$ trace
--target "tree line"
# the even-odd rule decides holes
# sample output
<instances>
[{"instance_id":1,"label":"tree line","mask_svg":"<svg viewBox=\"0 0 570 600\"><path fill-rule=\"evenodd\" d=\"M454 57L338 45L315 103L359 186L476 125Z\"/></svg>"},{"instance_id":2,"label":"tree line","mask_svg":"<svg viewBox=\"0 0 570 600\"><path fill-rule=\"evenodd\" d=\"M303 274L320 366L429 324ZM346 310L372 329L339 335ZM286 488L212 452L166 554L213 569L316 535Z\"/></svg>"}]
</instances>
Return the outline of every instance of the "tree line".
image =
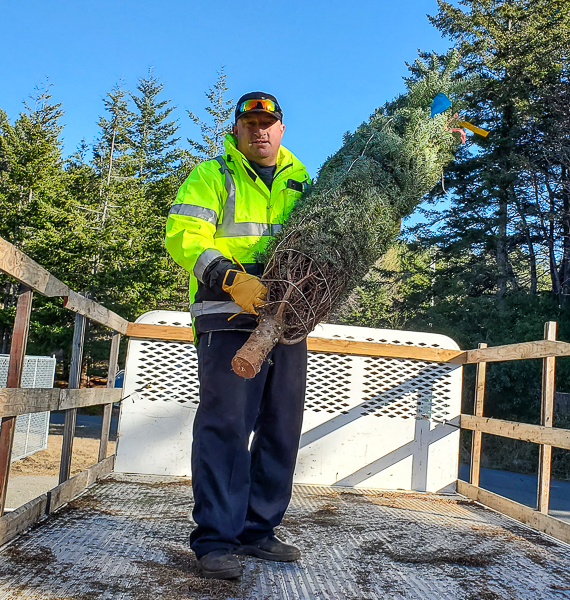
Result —
<instances>
[{"instance_id":1,"label":"tree line","mask_svg":"<svg viewBox=\"0 0 570 600\"><path fill-rule=\"evenodd\" d=\"M470 136L424 203L422 224L404 229L400 243L378 263L338 317L345 323L446 333L465 348L541 339L544 321L557 320L559 339L570 341L570 4L565 0L461 0L456 4L438 0L439 9L430 22L459 50L462 60L458 76L475 76L478 82L463 98L462 119L489 130L489 137ZM92 147L85 142L68 158L62 156L62 105L53 102L49 88L40 91L13 122L0 110L0 233L75 290L82 291L129 320L151 309L187 309L187 276L169 259L163 244L166 215L181 183L197 162L219 154L232 112L223 70L207 94L207 122L189 111L188 116L200 129L200 140L182 144L172 102L164 98L163 85L151 71L131 93L117 85L104 99L97 140ZM540 416L540 360L488 365L488 415L537 422ZM58 299L37 298L33 314L31 349L41 354L62 348L65 365L72 333L71 318ZM16 282L0 276L0 353L8 349L17 293ZM559 359L556 390L568 392L569 359ZM473 389L473 371L465 370L466 411ZM98 357L99 329L91 329L93 363ZM570 421L556 417L558 426L570 425Z\"/></svg>"},{"instance_id":2,"label":"tree line","mask_svg":"<svg viewBox=\"0 0 570 600\"><path fill-rule=\"evenodd\" d=\"M558 339L570 342L570 4L564 0L461 0L457 5L440 0L438 12L429 20L463 55L459 74L476 77L477 85L462 98L464 105L459 118L489 130L489 137L471 135L423 206L423 222L406 230L398 247L391 250L369 275L343 315L348 322L378 327L394 327L448 334L464 348L475 348L480 341L495 345L542 339L545 320L558 321ZM487 376L487 415L536 422L540 420L541 360L490 364ZM557 360L557 391L569 392L570 359ZM529 452L532 445L511 447L510 442L494 439L496 456ZM465 410L469 410L474 388L474 370L465 369ZM570 460L558 451L558 472L570 477ZM556 417L558 426L570 426L570 418L558 410ZM537 462L525 455L526 469L534 470Z\"/></svg>"},{"instance_id":3,"label":"tree line","mask_svg":"<svg viewBox=\"0 0 570 600\"><path fill-rule=\"evenodd\" d=\"M163 243L166 218L179 187L190 171L201 160L218 155L223 150L223 137L230 129L232 100L227 98L226 76L222 68L213 87L206 92L208 120L204 121L188 110L189 119L201 128L199 141L188 139L185 150L180 140L180 123L172 117L173 101L164 98L163 84L151 71L139 80L135 91L130 92L118 84L105 96L95 144L89 145L84 139L72 156L64 157L62 145L62 104L53 101L50 85L38 90L13 122L0 109L0 236L12 243L73 289L84 293L129 320L149 310L164 308L184 310L188 308L187 278L168 256ZM61 300L38 297L34 300L29 353L59 353L68 365L73 315L63 309ZM18 292L18 283L3 275L0 279L0 353L8 352ZM96 326L91 326L87 361L95 362L106 354L105 332Z\"/></svg>"}]
</instances>

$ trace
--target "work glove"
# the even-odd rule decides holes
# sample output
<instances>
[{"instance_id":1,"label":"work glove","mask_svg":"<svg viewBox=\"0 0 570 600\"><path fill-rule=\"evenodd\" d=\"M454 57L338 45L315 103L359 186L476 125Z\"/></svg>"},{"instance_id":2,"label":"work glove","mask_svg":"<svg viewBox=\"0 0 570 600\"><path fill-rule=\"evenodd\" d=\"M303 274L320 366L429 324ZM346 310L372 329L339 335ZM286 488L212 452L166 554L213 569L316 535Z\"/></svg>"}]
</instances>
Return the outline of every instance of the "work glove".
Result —
<instances>
[{"instance_id":1,"label":"work glove","mask_svg":"<svg viewBox=\"0 0 570 600\"><path fill-rule=\"evenodd\" d=\"M266 299L267 290L258 277L249 274L244 271L240 271L233 269L228 269L223 280L222 289L231 295L233 300L237 304L245 311L252 314L257 315L256 307L264 304Z\"/></svg>"}]
</instances>

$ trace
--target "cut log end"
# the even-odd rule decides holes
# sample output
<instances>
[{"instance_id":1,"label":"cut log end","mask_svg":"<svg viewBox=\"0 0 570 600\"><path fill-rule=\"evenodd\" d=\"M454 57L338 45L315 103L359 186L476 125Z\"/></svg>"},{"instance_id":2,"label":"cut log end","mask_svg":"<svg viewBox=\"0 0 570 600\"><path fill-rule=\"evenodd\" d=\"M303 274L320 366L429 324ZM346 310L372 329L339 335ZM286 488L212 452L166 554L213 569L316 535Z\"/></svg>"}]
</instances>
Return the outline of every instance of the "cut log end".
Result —
<instances>
[{"instance_id":1,"label":"cut log end","mask_svg":"<svg viewBox=\"0 0 570 600\"><path fill-rule=\"evenodd\" d=\"M232 369L238 376L249 379L253 378L260 371L266 357L272 349L279 341L283 329L281 316L269 314L264 314L260 320L258 327L254 330L245 344L236 353L232 361Z\"/></svg>"},{"instance_id":2,"label":"cut log end","mask_svg":"<svg viewBox=\"0 0 570 600\"><path fill-rule=\"evenodd\" d=\"M254 377L259 371L253 364L249 362L244 358L237 355L232 359L232 368L235 373L239 376L246 379L250 379Z\"/></svg>"}]
</instances>

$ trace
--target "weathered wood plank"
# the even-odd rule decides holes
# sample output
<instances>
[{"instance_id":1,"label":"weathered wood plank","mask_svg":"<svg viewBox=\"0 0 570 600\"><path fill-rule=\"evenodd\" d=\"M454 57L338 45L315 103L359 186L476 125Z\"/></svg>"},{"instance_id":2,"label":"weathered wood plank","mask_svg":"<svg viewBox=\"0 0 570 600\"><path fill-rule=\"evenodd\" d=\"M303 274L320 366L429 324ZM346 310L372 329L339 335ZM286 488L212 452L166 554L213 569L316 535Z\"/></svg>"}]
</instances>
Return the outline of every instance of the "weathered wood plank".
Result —
<instances>
[{"instance_id":1,"label":"weathered wood plank","mask_svg":"<svg viewBox=\"0 0 570 600\"><path fill-rule=\"evenodd\" d=\"M59 410L66 410L72 408L77 408L100 405L105 405L120 401L122 396L122 389L117 389L88 388L90 389L82 389L74 390L64 389L60 390L60 399Z\"/></svg>"},{"instance_id":2,"label":"weathered wood plank","mask_svg":"<svg viewBox=\"0 0 570 600\"><path fill-rule=\"evenodd\" d=\"M34 290L46 296L65 296L69 290L67 286L55 278L45 269L7 241L0 237L0 269Z\"/></svg>"},{"instance_id":3,"label":"weathered wood plank","mask_svg":"<svg viewBox=\"0 0 570 600\"><path fill-rule=\"evenodd\" d=\"M67 285L57 279L37 263L4 239L0 237L0 269L44 296L53 297L62 297L66 298L65 306L70 309L105 326L125 334L127 330L128 321L97 303L84 297L70 289Z\"/></svg>"},{"instance_id":4,"label":"weathered wood plank","mask_svg":"<svg viewBox=\"0 0 570 600\"><path fill-rule=\"evenodd\" d=\"M0 546L11 540L15 537L40 520L45 516L48 498L47 494L43 494L0 518Z\"/></svg>"},{"instance_id":5,"label":"weathered wood plank","mask_svg":"<svg viewBox=\"0 0 570 600\"><path fill-rule=\"evenodd\" d=\"M544 340L491 347L483 349L471 350L466 351L466 357L464 364L484 362L492 362L507 361L540 358L545 358L551 356L570 356L570 344L564 342Z\"/></svg>"},{"instance_id":6,"label":"weathered wood plank","mask_svg":"<svg viewBox=\"0 0 570 600\"><path fill-rule=\"evenodd\" d=\"M479 486L481 462L482 434L480 431L474 431L472 435L472 446L470 472L470 480L473 485ZM486 362L477 363L476 372L476 383L474 412L476 416L483 416L485 393L486 371ZM477 346L480 349L488 347L486 343L481 343Z\"/></svg>"},{"instance_id":7,"label":"weathered wood plank","mask_svg":"<svg viewBox=\"0 0 570 600\"><path fill-rule=\"evenodd\" d=\"M22 414L33 413L58 410L60 401L60 389L54 388L20 388L14 389L0 388L0 417L15 416Z\"/></svg>"},{"instance_id":8,"label":"weathered wood plank","mask_svg":"<svg viewBox=\"0 0 570 600\"><path fill-rule=\"evenodd\" d=\"M53 512L58 508L78 495L95 482L113 471L115 455L113 455L96 464L69 480L58 486L49 492L34 499L0 518L0 545L3 545L43 518L47 514Z\"/></svg>"},{"instance_id":9,"label":"weathered wood plank","mask_svg":"<svg viewBox=\"0 0 570 600\"><path fill-rule=\"evenodd\" d=\"M114 389L114 382L117 371L118 361L118 357L120 342L120 333L115 333L112 338L109 361L107 380L107 389ZM111 422L112 408L112 404L107 404L104 408L98 457L98 461L102 461L106 456Z\"/></svg>"},{"instance_id":10,"label":"weathered wood plank","mask_svg":"<svg viewBox=\"0 0 570 600\"><path fill-rule=\"evenodd\" d=\"M511 500L470 484L459 479L457 489L459 493L488 507L517 520L537 530L541 531L566 543L570 543L570 523L568 523L545 514Z\"/></svg>"},{"instance_id":11,"label":"weathered wood plank","mask_svg":"<svg viewBox=\"0 0 570 600\"><path fill-rule=\"evenodd\" d=\"M463 351L446 349L417 347L394 344L383 344L372 342L359 342L351 340L342 340L307 337L308 349L312 351L351 354L369 356L381 356L422 360L440 362L456 362L461 365L461 357L465 355ZM127 330L127 336L136 338L157 339L176 341L193 341L192 329L188 327L180 327L172 326L129 323Z\"/></svg>"},{"instance_id":12,"label":"weathered wood plank","mask_svg":"<svg viewBox=\"0 0 570 600\"><path fill-rule=\"evenodd\" d=\"M62 506L70 501L99 479L113 471L115 455L113 455L94 465L86 470L63 482L55 488L48 492L48 504L45 512L50 514Z\"/></svg>"},{"instance_id":13,"label":"weathered wood plank","mask_svg":"<svg viewBox=\"0 0 570 600\"><path fill-rule=\"evenodd\" d=\"M173 341L185 341L192 342L194 338L192 328L190 327L185 327L161 325L134 323L129 322L127 328L126 334L128 337L150 339L157 339Z\"/></svg>"},{"instance_id":14,"label":"weathered wood plank","mask_svg":"<svg viewBox=\"0 0 570 600\"><path fill-rule=\"evenodd\" d=\"M121 400L122 390L93 388L92 389L69 390L54 388L20 388L16 389L0 388L0 417L8 417L23 414L69 409L100 405L108 405Z\"/></svg>"},{"instance_id":15,"label":"weathered wood plank","mask_svg":"<svg viewBox=\"0 0 570 600\"><path fill-rule=\"evenodd\" d=\"M542 386L541 405L541 425L547 427L552 427L553 423L555 388L555 357L543 358ZM544 514L548 514L549 507L552 463L552 446L548 445L541 445L540 450L538 478L537 501L537 509ZM556 340L556 322L549 322L545 323L544 336L546 340Z\"/></svg>"},{"instance_id":16,"label":"weathered wood plank","mask_svg":"<svg viewBox=\"0 0 570 600\"><path fill-rule=\"evenodd\" d=\"M312 351L338 353L371 356L403 358L439 362L449 362L461 356L463 352L459 350L453 350L436 348L409 346L394 344L385 344L373 342L364 342L349 340L326 339L313 337L307 337L308 349Z\"/></svg>"},{"instance_id":17,"label":"weathered wood plank","mask_svg":"<svg viewBox=\"0 0 570 600\"><path fill-rule=\"evenodd\" d=\"M19 292L10 351L10 357L7 380L7 388L20 388L28 336L33 297L33 293L27 286L22 285ZM2 417L0 432L0 517L4 514L5 504L16 423L16 416Z\"/></svg>"},{"instance_id":18,"label":"weathered wood plank","mask_svg":"<svg viewBox=\"0 0 570 600\"><path fill-rule=\"evenodd\" d=\"M546 340L492 347L482 346L478 349L465 351L435 348L428 348L371 342L359 342L351 340L335 340L313 337L308 337L307 342L309 351L351 354L369 356L382 356L461 364L518 360L534 358L544 358L548 356L570 356L570 344L566 343ZM128 323L126 336L135 338L158 339L176 341L193 341L192 329L188 327L179 327L163 325Z\"/></svg>"},{"instance_id":19,"label":"weathered wood plank","mask_svg":"<svg viewBox=\"0 0 570 600\"><path fill-rule=\"evenodd\" d=\"M87 318L121 333L126 334L128 327L128 321L120 316L99 304L71 290L69 290L64 303L64 307L82 315Z\"/></svg>"},{"instance_id":20,"label":"weathered wood plank","mask_svg":"<svg viewBox=\"0 0 570 600\"><path fill-rule=\"evenodd\" d=\"M570 430L508 421L484 417L462 414L461 417L461 428L524 441L540 444L547 444L559 448L570 450Z\"/></svg>"}]
</instances>

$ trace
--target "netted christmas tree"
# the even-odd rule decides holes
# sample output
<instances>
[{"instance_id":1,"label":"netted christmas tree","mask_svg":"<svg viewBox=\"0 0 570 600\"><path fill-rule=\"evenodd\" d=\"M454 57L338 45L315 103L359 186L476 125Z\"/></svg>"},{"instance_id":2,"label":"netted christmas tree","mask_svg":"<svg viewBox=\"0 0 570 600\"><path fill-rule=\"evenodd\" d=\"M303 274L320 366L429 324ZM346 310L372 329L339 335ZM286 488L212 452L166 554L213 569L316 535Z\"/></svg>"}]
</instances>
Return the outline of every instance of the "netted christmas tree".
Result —
<instances>
[{"instance_id":1,"label":"netted christmas tree","mask_svg":"<svg viewBox=\"0 0 570 600\"><path fill-rule=\"evenodd\" d=\"M262 279L268 289L267 304L261 308L259 325L232 361L234 372L248 379L258 373L267 354L277 343L294 344L302 340L344 300L392 244L399 232L401 219L411 213L425 195L441 178L443 169L453 158L461 136L449 130L450 120L457 107L453 105L443 113L430 118L430 105L439 92L454 98L466 91L470 82L453 76L460 58L453 51L441 62L433 55L429 64L416 60L412 67L412 76L406 80L407 92L380 108L352 134L347 134L340 150L325 162L314 185L304 192L292 211L283 229L274 239L261 259L266 265Z\"/></svg>"}]
</instances>

